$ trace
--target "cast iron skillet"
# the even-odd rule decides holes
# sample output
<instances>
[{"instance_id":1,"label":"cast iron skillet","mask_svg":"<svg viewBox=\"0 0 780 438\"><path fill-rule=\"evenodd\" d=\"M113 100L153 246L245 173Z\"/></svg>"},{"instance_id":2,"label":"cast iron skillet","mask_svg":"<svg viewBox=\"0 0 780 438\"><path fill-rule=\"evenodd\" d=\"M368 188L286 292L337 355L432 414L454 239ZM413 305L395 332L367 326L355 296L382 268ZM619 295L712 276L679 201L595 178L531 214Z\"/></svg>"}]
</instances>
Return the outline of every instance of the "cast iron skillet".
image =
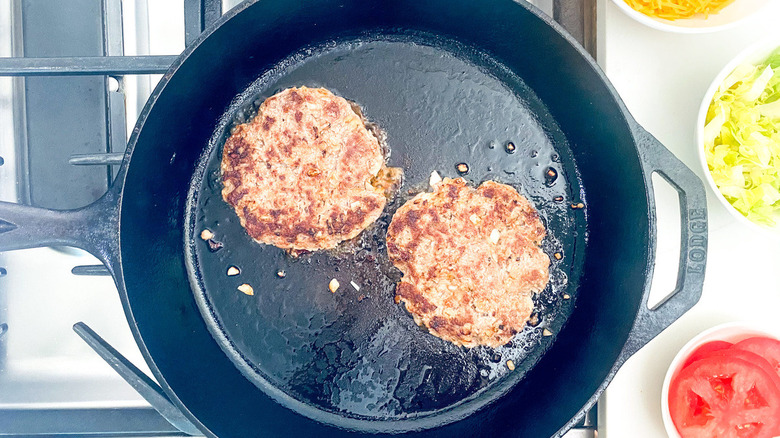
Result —
<instances>
[{"instance_id":1,"label":"cast iron skillet","mask_svg":"<svg viewBox=\"0 0 780 438\"><path fill-rule=\"evenodd\" d=\"M100 257L115 278L131 328L146 360L167 395L199 429L210 436L243 437L259 435L328 436L412 432L434 436L560 436L584 414L627 358L696 303L701 293L706 255L706 211L703 185L690 171L633 120L595 63L554 23L529 5L505 0L265 1L246 3L225 16L184 53L162 80L140 117L115 184L100 201L76 211L52 211L11 204L0 204L5 233L0 234L0 250L62 244L83 248ZM221 198L218 166L222 143L233 125L249 118L259 102L282 88L299 85L324 86L362 106L367 117L386 131L390 165L404 167L406 184L379 222L352 247L293 259L277 249L252 243ZM460 161L471 166L466 178L475 184L491 178L514 186L535 203L550 233L543 247L552 257L551 284L537 299L540 325L524 329L508 347L462 350L423 332L391 298L398 273L387 263L383 235L392 212L415 191L423 190L431 170L454 177ZM655 249L655 215L651 175L658 173L680 192L682 233L679 282L673 294L653 310L646 307ZM215 252L198 235L206 227L223 246ZM326 291L329 278L338 278L343 286L336 295ZM235 290L239 283L252 284L256 295L249 297ZM224 274L231 264L242 268L239 277ZM509 358L518 365L512 373L504 365Z\"/></svg>"}]
</instances>

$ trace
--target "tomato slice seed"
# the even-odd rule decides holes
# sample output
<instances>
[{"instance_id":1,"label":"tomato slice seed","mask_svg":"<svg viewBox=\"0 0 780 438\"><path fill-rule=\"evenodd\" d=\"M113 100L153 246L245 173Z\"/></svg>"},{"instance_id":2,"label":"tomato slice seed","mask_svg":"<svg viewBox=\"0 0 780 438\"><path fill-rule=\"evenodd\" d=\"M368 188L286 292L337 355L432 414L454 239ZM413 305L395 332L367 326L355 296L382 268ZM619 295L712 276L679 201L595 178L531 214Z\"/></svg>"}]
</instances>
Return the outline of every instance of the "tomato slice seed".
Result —
<instances>
[{"instance_id":1,"label":"tomato slice seed","mask_svg":"<svg viewBox=\"0 0 780 438\"><path fill-rule=\"evenodd\" d=\"M689 407L690 417L685 423L689 425L703 425L707 423L711 416L710 414L711 410L709 404L705 402L703 398L692 390L688 390L687 397Z\"/></svg>"},{"instance_id":2,"label":"tomato slice seed","mask_svg":"<svg viewBox=\"0 0 780 438\"><path fill-rule=\"evenodd\" d=\"M751 389L747 393L744 405L745 409L756 409L764 407L768 407L768 403L758 390L754 384Z\"/></svg>"},{"instance_id":3,"label":"tomato slice seed","mask_svg":"<svg viewBox=\"0 0 780 438\"><path fill-rule=\"evenodd\" d=\"M736 436L739 438L754 438L758 437L764 424L760 423L754 422L752 423L748 423L736 426Z\"/></svg>"},{"instance_id":4,"label":"tomato slice seed","mask_svg":"<svg viewBox=\"0 0 780 438\"><path fill-rule=\"evenodd\" d=\"M730 376L717 376L710 379L709 380L712 387L722 400L730 401L734 394L732 383L733 378Z\"/></svg>"}]
</instances>

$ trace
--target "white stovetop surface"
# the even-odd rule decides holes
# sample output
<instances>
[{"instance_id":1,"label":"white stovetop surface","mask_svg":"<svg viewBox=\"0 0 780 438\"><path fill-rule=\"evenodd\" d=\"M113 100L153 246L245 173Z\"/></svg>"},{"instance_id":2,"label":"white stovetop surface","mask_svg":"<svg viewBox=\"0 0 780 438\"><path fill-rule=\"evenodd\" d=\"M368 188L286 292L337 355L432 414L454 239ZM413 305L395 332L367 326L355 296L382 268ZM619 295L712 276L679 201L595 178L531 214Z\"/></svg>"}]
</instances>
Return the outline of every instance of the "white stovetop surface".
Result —
<instances>
[{"instance_id":1,"label":"white stovetop surface","mask_svg":"<svg viewBox=\"0 0 780 438\"><path fill-rule=\"evenodd\" d=\"M600 438L625 438L662 437L666 435L661 416L661 387L667 368L680 348L699 332L720 323L732 321L755 321L780 332L780 241L773 240L738 223L715 198L708 187L709 225L709 248L706 278L702 298L696 306L630 359L619 371L600 402L599 423ZM775 1L758 17L733 29L713 34L689 35L668 33L648 28L628 17L609 0L599 0L598 18L599 62L636 119L703 179L703 170L699 164L694 139L694 128L700 103L712 80L728 61L752 43L772 34L780 34L780 1ZM676 214L676 196L665 190L658 198L659 225L658 229L657 278L654 284L653 296L662 297L673 288L678 257L679 219L670 218Z\"/></svg>"}]
</instances>

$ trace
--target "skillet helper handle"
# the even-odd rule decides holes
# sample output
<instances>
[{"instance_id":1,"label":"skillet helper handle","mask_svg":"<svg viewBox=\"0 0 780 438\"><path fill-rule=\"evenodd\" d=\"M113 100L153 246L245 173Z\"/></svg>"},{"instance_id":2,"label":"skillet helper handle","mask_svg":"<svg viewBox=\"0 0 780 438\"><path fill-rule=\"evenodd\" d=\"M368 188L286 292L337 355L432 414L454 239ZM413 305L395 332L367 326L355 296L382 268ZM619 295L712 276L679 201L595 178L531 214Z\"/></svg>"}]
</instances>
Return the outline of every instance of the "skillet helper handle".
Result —
<instances>
[{"instance_id":1,"label":"skillet helper handle","mask_svg":"<svg viewBox=\"0 0 780 438\"><path fill-rule=\"evenodd\" d=\"M109 190L104 196L88 206L72 210L54 210L0 201L0 252L4 251L51 246L70 246L83 249L91 253L103 261L112 273L118 256L118 190Z\"/></svg>"},{"instance_id":2,"label":"skillet helper handle","mask_svg":"<svg viewBox=\"0 0 780 438\"><path fill-rule=\"evenodd\" d=\"M706 193L703 183L694 173L654 137L636 124L634 131L648 186L652 188L652 174L657 173L667 181L679 194L681 221L681 243L677 283L673 292L666 298L652 309L647 306L650 292L650 279L648 279L637 318L621 356L621 363L641 348L695 305L701 297L705 275L707 252L707 223ZM656 221L653 207L651 220L654 228ZM651 198L651 206L656 202Z\"/></svg>"}]
</instances>

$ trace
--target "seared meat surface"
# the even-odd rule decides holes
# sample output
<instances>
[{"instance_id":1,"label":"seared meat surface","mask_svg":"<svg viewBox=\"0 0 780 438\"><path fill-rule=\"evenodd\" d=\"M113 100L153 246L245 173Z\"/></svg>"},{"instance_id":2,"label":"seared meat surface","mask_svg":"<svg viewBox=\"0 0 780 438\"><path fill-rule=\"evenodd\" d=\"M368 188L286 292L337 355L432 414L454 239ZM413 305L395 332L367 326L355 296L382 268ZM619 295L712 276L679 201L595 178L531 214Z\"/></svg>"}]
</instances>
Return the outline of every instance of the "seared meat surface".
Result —
<instances>
[{"instance_id":1,"label":"seared meat surface","mask_svg":"<svg viewBox=\"0 0 780 438\"><path fill-rule=\"evenodd\" d=\"M400 179L401 169L385 167L385 156L377 138L367 127L365 122L348 101L326 90L302 87L287 89L269 98L261 105L255 118L249 123L238 125L225 143L221 165L223 186L222 196L234 209L246 231L256 241L296 252L334 248L341 242L355 237L379 217L394 186Z\"/></svg>"},{"instance_id":2,"label":"seared meat surface","mask_svg":"<svg viewBox=\"0 0 780 438\"><path fill-rule=\"evenodd\" d=\"M462 178L446 179L436 184L432 193L421 193L402 206L394 215L387 234L387 246L390 259L404 274L396 290L396 301L403 301L417 324L425 326L429 332L445 340L467 347L482 345L495 347L507 344L514 334L523 328L533 311L532 295L543 290L548 282L549 257L538 247L546 232L537 212L527 199L510 186L490 181L484 183L476 189L469 187Z\"/></svg>"}]
</instances>

